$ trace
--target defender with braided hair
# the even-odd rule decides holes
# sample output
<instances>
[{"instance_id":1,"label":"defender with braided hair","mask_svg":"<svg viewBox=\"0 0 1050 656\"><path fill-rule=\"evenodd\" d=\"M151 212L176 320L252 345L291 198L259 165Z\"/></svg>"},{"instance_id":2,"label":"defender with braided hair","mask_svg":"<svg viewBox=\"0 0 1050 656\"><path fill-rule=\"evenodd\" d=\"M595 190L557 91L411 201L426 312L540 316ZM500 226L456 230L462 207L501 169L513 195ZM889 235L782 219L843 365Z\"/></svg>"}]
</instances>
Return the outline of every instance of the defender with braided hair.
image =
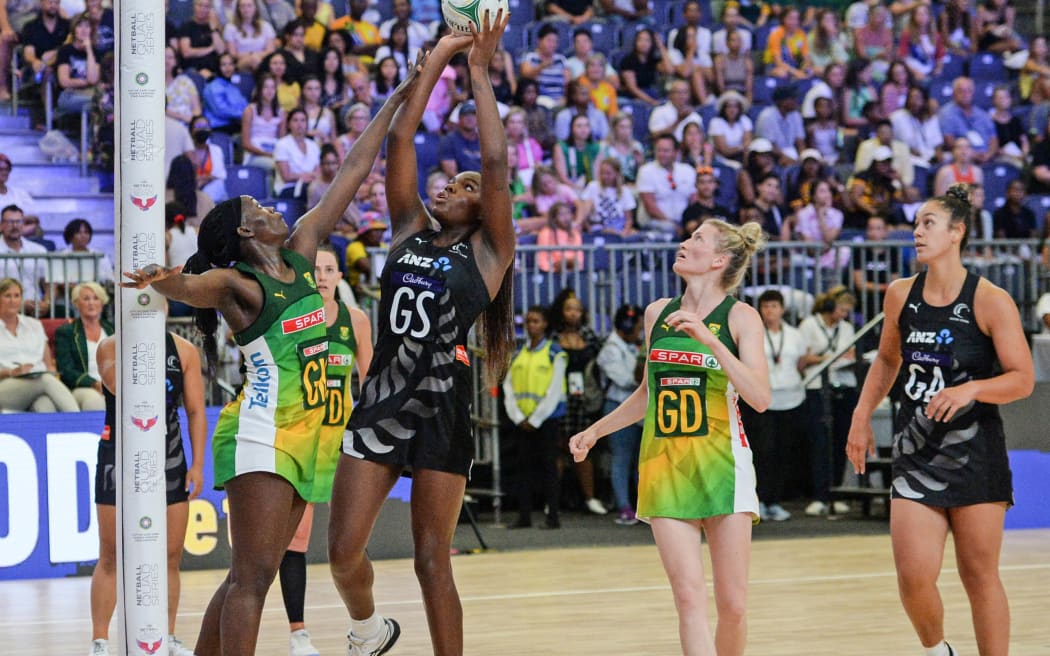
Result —
<instances>
[{"instance_id":1,"label":"defender with braided hair","mask_svg":"<svg viewBox=\"0 0 1050 656\"><path fill-rule=\"evenodd\" d=\"M319 434L326 410L327 389L325 370L327 347L325 312L312 275L318 245L326 239L370 170L395 111L411 93L426 59L421 55L412 71L357 140L319 204L299 220L291 234L281 214L246 196L224 201L208 213L201 225L197 252L183 268L165 268L155 264L128 274L124 286L142 288L150 284L163 295L194 307L197 325L205 335L205 348L210 368L216 360L215 330L219 311L234 333L246 366L245 383L237 398L223 409L213 437L215 485L226 489L231 512L231 570L209 604L194 653L200 656L254 654L261 612L267 592L308 502L328 500L330 487L315 480Z\"/></svg>"}]
</instances>

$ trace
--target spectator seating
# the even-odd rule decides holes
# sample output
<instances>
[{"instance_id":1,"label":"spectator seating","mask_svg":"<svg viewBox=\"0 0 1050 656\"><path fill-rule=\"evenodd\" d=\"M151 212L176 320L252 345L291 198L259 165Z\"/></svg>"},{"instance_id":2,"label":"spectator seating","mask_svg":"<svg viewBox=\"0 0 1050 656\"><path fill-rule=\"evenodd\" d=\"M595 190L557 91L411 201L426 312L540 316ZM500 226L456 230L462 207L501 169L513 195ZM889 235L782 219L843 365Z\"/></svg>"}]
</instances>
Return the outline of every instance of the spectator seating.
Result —
<instances>
[{"instance_id":1,"label":"spectator seating","mask_svg":"<svg viewBox=\"0 0 1050 656\"><path fill-rule=\"evenodd\" d=\"M231 81L236 85L237 85L244 98L250 102L251 100L255 82L253 76L237 72L231 77Z\"/></svg>"},{"instance_id":2,"label":"spectator seating","mask_svg":"<svg viewBox=\"0 0 1050 656\"><path fill-rule=\"evenodd\" d=\"M930 97L942 106L952 100L952 86L955 78L943 74L930 79L929 88Z\"/></svg>"},{"instance_id":3,"label":"spectator seating","mask_svg":"<svg viewBox=\"0 0 1050 656\"><path fill-rule=\"evenodd\" d=\"M232 198L242 195L246 195L256 198L263 198L268 195L268 174L266 170L255 166L227 166L227 177L225 185L228 196Z\"/></svg>"},{"instance_id":4,"label":"spectator seating","mask_svg":"<svg viewBox=\"0 0 1050 656\"><path fill-rule=\"evenodd\" d=\"M953 79L965 75L965 70L970 60L957 54L950 53L946 53L942 60L942 69L938 77L945 79Z\"/></svg>"},{"instance_id":5,"label":"spectator seating","mask_svg":"<svg viewBox=\"0 0 1050 656\"><path fill-rule=\"evenodd\" d=\"M510 12L510 18L508 28L504 35L504 39L506 39L506 35L512 32L522 32L525 30L511 29L522 27L535 20L535 11L534 6L531 0L508 0L508 5Z\"/></svg>"},{"instance_id":6,"label":"spectator seating","mask_svg":"<svg viewBox=\"0 0 1050 656\"><path fill-rule=\"evenodd\" d=\"M594 21L583 25L589 28L593 43L594 52L609 53L618 47L620 37L618 28L615 24L599 21Z\"/></svg>"},{"instance_id":7,"label":"spectator seating","mask_svg":"<svg viewBox=\"0 0 1050 656\"><path fill-rule=\"evenodd\" d=\"M780 23L772 20L755 29L753 37L752 52L761 53L765 51L770 33Z\"/></svg>"},{"instance_id":8,"label":"spectator seating","mask_svg":"<svg viewBox=\"0 0 1050 656\"><path fill-rule=\"evenodd\" d=\"M773 77L755 74L753 84L753 94L752 99L753 105L759 105L764 106L772 104L774 92L779 85L779 80Z\"/></svg>"},{"instance_id":9,"label":"spectator seating","mask_svg":"<svg viewBox=\"0 0 1050 656\"><path fill-rule=\"evenodd\" d=\"M1050 194L1033 194L1026 196L1023 204L1035 213L1037 230L1040 235L1044 231L1046 215L1050 210Z\"/></svg>"},{"instance_id":10,"label":"spectator seating","mask_svg":"<svg viewBox=\"0 0 1050 656\"><path fill-rule=\"evenodd\" d=\"M1018 179L1021 174L1020 170L1013 166L1008 164L992 162L982 167L984 175L985 207L988 211L993 211L1004 204L1008 186L1014 180Z\"/></svg>"},{"instance_id":11,"label":"spectator seating","mask_svg":"<svg viewBox=\"0 0 1050 656\"><path fill-rule=\"evenodd\" d=\"M648 126L649 118L652 108L646 103L639 100L631 99L620 99L620 109L633 117L633 137L644 144L649 144L649 131Z\"/></svg>"},{"instance_id":12,"label":"spectator seating","mask_svg":"<svg viewBox=\"0 0 1050 656\"><path fill-rule=\"evenodd\" d=\"M975 80L982 81L1004 82L1008 79L1007 70L1001 56L997 54L989 53L978 53L970 60L969 76Z\"/></svg>"},{"instance_id":13,"label":"spectator seating","mask_svg":"<svg viewBox=\"0 0 1050 656\"><path fill-rule=\"evenodd\" d=\"M439 149L441 136L425 131L415 133L414 139L417 161L418 182L421 195L426 196L426 178L435 169L440 166Z\"/></svg>"},{"instance_id":14,"label":"spectator seating","mask_svg":"<svg viewBox=\"0 0 1050 656\"><path fill-rule=\"evenodd\" d=\"M738 194L736 182L737 176L737 170L731 167L716 163L712 168L719 184L715 195L715 199L717 203L729 209L735 213L737 209L738 201Z\"/></svg>"},{"instance_id":15,"label":"spectator seating","mask_svg":"<svg viewBox=\"0 0 1050 656\"><path fill-rule=\"evenodd\" d=\"M975 80L975 91L973 101L976 106L989 111L993 108L992 98L996 87L1004 82L1001 80Z\"/></svg>"},{"instance_id":16,"label":"spectator seating","mask_svg":"<svg viewBox=\"0 0 1050 656\"><path fill-rule=\"evenodd\" d=\"M273 198L259 201L265 207L272 207L282 215L289 228L293 228L298 219L304 214L306 210L304 201L293 199L284 199Z\"/></svg>"},{"instance_id":17,"label":"spectator seating","mask_svg":"<svg viewBox=\"0 0 1050 656\"><path fill-rule=\"evenodd\" d=\"M211 143L221 148L225 158L224 163L227 168L234 164L234 144L232 138L229 134L219 131L213 130L209 139Z\"/></svg>"},{"instance_id":18,"label":"spectator seating","mask_svg":"<svg viewBox=\"0 0 1050 656\"><path fill-rule=\"evenodd\" d=\"M530 26L526 25L519 26L509 25L502 38L501 43L504 49L513 55L516 65L521 59L523 54L531 50L532 45L531 38L531 31Z\"/></svg>"},{"instance_id":19,"label":"spectator seating","mask_svg":"<svg viewBox=\"0 0 1050 656\"><path fill-rule=\"evenodd\" d=\"M643 29L654 29L652 25L642 22L631 22L623 25L619 32L619 40L620 46L625 55L633 49L634 39L637 32Z\"/></svg>"}]
</instances>

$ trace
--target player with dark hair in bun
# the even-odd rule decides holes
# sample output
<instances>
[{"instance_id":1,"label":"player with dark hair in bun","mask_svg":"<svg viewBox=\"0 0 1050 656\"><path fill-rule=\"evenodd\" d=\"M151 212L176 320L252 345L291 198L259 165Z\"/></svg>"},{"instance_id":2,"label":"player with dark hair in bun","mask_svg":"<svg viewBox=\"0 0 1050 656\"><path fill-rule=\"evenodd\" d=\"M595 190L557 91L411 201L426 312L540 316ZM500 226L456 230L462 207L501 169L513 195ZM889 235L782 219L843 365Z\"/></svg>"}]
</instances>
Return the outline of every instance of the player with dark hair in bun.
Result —
<instances>
[{"instance_id":1,"label":"player with dark hair in bun","mask_svg":"<svg viewBox=\"0 0 1050 656\"><path fill-rule=\"evenodd\" d=\"M922 205L916 215L914 235L917 262L926 269L917 275L890 283L884 302L885 319L877 356L868 374L853 416L846 452L857 473L865 472L866 455L875 449L871 420L875 408L898 380L902 396L894 427L890 525L900 598L927 656L953 656L957 653L945 642L942 600L937 587L948 531L952 531L959 575L970 601L978 651L982 654L1007 654L1009 646L1009 612L1007 598L998 571L1005 513L1013 503L1012 484L999 406L1028 396L1034 385L1033 365L1016 304L1008 293L964 268L961 258L973 216L967 185L959 184Z\"/></svg>"},{"instance_id":2,"label":"player with dark hair in bun","mask_svg":"<svg viewBox=\"0 0 1050 656\"><path fill-rule=\"evenodd\" d=\"M218 310L233 332L246 364L245 381L239 396L222 410L213 438L215 486L225 488L229 502L232 544L231 569L209 604L195 650L199 656L254 654L260 619L266 595L308 502L328 500L332 486L316 475L319 437L328 395L325 367L328 348L324 303L314 280L314 262L318 246L327 238L370 170L396 109L410 95L426 58L421 55L412 72L393 94L355 143L321 202L297 222L291 235L283 216L246 195L221 202L205 217L199 229L198 250L184 267L167 268L154 264L128 274L124 286L142 288L150 284L166 297L194 306L196 323L205 338L205 351L211 369L217 359L215 335Z\"/></svg>"}]
</instances>

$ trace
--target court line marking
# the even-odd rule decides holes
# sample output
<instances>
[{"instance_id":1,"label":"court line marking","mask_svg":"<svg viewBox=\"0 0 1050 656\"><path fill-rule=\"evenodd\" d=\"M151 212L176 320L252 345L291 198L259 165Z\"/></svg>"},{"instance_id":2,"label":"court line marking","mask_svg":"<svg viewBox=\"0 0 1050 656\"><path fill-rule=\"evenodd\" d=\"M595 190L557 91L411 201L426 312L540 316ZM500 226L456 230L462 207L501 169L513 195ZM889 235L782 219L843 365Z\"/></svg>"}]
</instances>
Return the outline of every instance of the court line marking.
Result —
<instances>
[{"instance_id":1,"label":"court line marking","mask_svg":"<svg viewBox=\"0 0 1050 656\"><path fill-rule=\"evenodd\" d=\"M661 591L670 591L670 586L666 584L655 586L637 586L610 588L595 588L492 595L461 596L461 602L466 603L523 599L535 599ZM866 573L770 578L750 580L750 585L791 585L864 580L896 577L896 571ZM0 629L63 624L90 625L90 618L72 620L68 619L0 622ZM1018 572L1038 570L1050 570L1050 563L1034 563L1032 564L1000 566L1000 572ZM376 606L386 607L405 606L422 606L421 598L377 601ZM306 605L307 610L319 611L344 608L343 604ZM285 613L284 608L279 604L271 604L263 613ZM203 611L180 612L178 618L203 617ZM944 568L941 574L957 574L958 570L953 568Z\"/></svg>"}]
</instances>

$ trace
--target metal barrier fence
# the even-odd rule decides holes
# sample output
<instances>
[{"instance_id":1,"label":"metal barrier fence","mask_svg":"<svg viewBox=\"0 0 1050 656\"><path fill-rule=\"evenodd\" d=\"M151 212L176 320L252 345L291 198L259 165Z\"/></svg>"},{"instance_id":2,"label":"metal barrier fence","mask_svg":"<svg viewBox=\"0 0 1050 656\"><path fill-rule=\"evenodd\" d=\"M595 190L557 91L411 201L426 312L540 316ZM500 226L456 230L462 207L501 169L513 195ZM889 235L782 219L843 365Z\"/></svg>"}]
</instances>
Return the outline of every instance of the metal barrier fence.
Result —
<instances>
[{"instance_id":1,"label":"metal barrier fence","mask_svg":"<svg viewBox=\"0 0 1050 656\"><path fill-rule=\"evenodd\" d=\"M77 283L102 280L103 286L112 291L114 273L105 254L94 252L49 252L44 254L0 253L0 278L14 278L23 285L23 299L49 298L51 302L46 312L39 313L38 318L61 318L72 317L76 314L71 301L71 293Z\"/></svg>"}]
</instances>

